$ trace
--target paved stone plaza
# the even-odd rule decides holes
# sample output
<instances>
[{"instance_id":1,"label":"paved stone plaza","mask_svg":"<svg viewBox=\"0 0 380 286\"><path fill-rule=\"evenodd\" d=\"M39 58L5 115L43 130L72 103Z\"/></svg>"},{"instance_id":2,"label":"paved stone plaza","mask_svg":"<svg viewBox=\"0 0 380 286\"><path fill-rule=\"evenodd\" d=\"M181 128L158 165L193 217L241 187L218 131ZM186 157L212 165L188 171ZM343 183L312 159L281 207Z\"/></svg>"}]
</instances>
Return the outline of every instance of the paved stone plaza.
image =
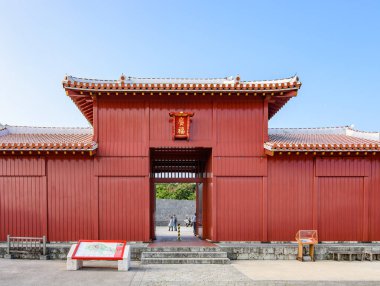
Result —
<instances>
[{"instance_id":1,"label":"paved stone plaza","mask_svg":"<svg viewBox=\"0 0 380 286\"><path fill-rule=\"evenodd\" d=\"M171 241L177 241L178 236L178 232L176 231L168 231L168 227L166 226L157 226L155 230L156 238L156 242ZM200 240L194 236L192 227L181 226L180 230L181 236L182 241L193 241Z\"/></svg>"},{"instance_id":2,"label":"paved stone plaza","mask_svg":"<svg viewBox=\"0 0 380 286\"><path fill-rule=\"evenodd\" d=\"M142 265L138 262L133 262L129 272L118 272L116 262L85 262L85 268L79 271L66 271L65 261L12 260L0 259L0 285L71 285L159 285L380 285L380 262L337 262L327 261L311 263L303 263L295 261L236 261L228 265ZM103 266L97 269L96 266Z\"/></svg>"}]
</instances>

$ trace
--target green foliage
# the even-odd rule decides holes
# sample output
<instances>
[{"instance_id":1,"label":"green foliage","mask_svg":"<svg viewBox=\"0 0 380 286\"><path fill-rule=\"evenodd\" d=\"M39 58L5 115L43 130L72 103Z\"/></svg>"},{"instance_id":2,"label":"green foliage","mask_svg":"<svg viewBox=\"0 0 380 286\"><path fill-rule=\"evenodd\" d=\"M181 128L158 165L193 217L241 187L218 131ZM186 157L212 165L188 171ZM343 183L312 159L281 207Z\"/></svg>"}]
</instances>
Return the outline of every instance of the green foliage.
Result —
<instances>
[{"instance_id":1,"label":"green foliage","mask_svg":"<svg viewBox=\"0 0 380 286\"><path fill-rule=\"evenodd\" d=\"M196 185L191 183L170 183L166 184L156 184L156 198L161 199L166 199L187 200L195 200L195 193Z\"/></svg>"}]
</instances>

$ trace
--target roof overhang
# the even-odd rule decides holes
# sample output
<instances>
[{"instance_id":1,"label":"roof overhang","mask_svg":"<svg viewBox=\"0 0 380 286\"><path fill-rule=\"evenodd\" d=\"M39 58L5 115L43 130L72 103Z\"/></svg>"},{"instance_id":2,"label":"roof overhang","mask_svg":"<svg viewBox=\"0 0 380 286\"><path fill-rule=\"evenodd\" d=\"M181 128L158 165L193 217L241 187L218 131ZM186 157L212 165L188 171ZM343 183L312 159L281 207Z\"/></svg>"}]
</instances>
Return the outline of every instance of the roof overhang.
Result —
<instances>
[{"instance_id":1,"label":"roof overhang","mask_svg":"<svg viewBox=\"0 0 380 286\"><path fill-rule=\"evenodd\" d=\"M92 140L93 134L92 128L80 128L48 127L11 126L5 125L3 129L0 132L0 155L11 155L15 154L28 155L26 154L34 155L71 154L71 155L78 154L94 155L98 147L98 144Z\"/></svg>"},{"instance_id":2,"label":"roof overhang","mask_svg":"<svg viewBox=\"0 0 380 286\"><path fill-rule=\"evenodd\" d=\"M93 123L93 108L94 100L99 96L140 96L157 98L163 95L190 96L212 96L217 95L221 96L238 97L243 100L248 97L268 98L268 117L269 119L285 105L291 98L296 96L301 84L297 76L285 79L262 81L251 81L247 82L241 81L239 77L234 78L214 79L155 79L127 78L121 76L120 80L116 80L112 81L85 79L66 76L62 83L66 93L73 101L82 113L91 124Z\"/></svg>"},{"instance_id":3,"label":"roof overhang","mask_svg":"<svg viewBox=\"0 0 380 286\"><path fill-rule=\"evenodd\" d=\"M309 128L279 128L269 129L269 141L264 143L265 154L272 156L276 154L296 154L303 153L317 155L366 155L370 153L374 155L380 151L380 132L366 132L356 130L349 126L341 127Z\"/></svg>"}]
</instances>

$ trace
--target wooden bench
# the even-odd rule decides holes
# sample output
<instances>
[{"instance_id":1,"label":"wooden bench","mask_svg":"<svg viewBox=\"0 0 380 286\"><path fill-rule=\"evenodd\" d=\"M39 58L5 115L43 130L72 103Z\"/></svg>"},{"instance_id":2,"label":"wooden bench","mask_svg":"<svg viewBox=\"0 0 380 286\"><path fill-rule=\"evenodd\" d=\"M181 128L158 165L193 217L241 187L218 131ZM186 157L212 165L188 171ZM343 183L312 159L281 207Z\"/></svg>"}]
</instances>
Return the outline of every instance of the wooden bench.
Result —
<instances>
[{"instance_id":1,"label":"wooden bench","mask_svg":"<svg viewBox=\"0 0 380 286\"><path fill-rule=\"evenodd\" d=\"M4 258L12 259L15 256L12 254L33 254L38 255L41 260L47 260L46 249L46 236L40 237L13 237L7 234L7 252Z\"/></svg>"},{"instance_id":2,"label":"wooden bench","mask_svg":"<svg viewBox=\"0 0 380 286\"><path fill-rule=\"evenodd\" d=\"M343 261L344 256L348 256L348 260L351 261L353 260L353 257L360 257L360 260L363 261L365 256L364 252L363 251L355 250L338 250L336 251L331 251L328 253L332 254L332 258L334 261L336 256L338 262L339 261Z\"/></svg>"},{"instance_id":3,"label":"wooden bench","mask_svg":"<svg viewBox=\"0 0 380 286\"><path fill-rule=\"evenodd\" d=\"M367 257L369 261L378 260L380 259L380 250L366 250L364 253L366 259Z\"/></svg>"}]
</instances>

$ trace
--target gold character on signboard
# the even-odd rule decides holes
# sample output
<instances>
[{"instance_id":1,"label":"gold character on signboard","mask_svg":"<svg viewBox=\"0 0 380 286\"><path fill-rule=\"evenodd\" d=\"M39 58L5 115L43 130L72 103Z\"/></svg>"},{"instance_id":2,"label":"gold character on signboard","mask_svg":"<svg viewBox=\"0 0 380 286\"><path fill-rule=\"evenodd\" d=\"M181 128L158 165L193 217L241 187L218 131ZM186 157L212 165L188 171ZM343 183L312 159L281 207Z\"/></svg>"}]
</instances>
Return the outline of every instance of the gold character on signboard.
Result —
<instances>
[{"instance_id":1,"label":"gold character on signboard","mask_svg":"<svg viewBox=\"0 0 380 286\"><path fill-rule=\"evenodd\" d=\"M178 119L178 123L177 134L180 135L185 135L185 121L183 117L179 117Z\"/></svg>"},{"instance_id":2,"label":"gold character on signboard","mask_svg":"<svg viewBox=\"0 0 380 286\"><path fill-rule=\"evenodd\" d=\"M177 134L182 135L186 134L185 133L185 131L184 127L179 127L177 130Z\"/></svg>"}]
</instances>

